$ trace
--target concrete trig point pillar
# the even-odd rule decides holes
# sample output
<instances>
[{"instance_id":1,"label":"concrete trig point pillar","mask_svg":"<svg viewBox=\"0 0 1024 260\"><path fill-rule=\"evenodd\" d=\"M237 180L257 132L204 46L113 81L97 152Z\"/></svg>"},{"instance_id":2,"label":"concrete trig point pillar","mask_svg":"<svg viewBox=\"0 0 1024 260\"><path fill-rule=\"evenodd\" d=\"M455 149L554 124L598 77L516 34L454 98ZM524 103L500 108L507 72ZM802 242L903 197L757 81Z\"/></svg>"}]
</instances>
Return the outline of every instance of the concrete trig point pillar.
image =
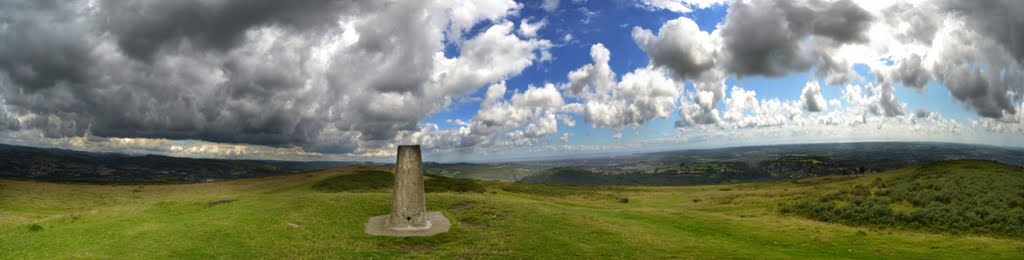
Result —
<instances>
[{"instance_id":1,"label":"concrete trig point pillar","mask_svg":"<svg viewBox=\"0 0 1024 260\"><path fill-rule=\"evenodd\" d=\"M422 173L422 157L419 145L399 145L396 163L392 208L391 214L372 217L365 226L366 233L373 235L396 236L428 236L449 231L451 223L439 212L427 212L425 205L424 180Z\"/></svg>"}]
</instances>

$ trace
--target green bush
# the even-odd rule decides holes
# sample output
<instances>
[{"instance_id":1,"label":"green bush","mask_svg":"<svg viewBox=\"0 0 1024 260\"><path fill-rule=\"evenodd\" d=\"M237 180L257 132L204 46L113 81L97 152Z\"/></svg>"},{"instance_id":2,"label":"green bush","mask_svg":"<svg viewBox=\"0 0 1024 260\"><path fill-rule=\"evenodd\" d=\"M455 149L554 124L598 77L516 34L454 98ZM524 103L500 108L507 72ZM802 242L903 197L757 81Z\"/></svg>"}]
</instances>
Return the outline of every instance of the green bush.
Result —
<instances>
[{"instance_id":1,"label":"green bush","mask_svg":"<svg viewBox=\"0 0 1024 260\"><path fill-rule=\"evenodd\" d=\"M971 161L950 161L923 166L911 173L886 179L878 179L867 185L858 185L826 194L819 197L782 205L779 211L822 221L858 226L907 228L937 232L983 234L1024 238L1024 198L1019 194L1024 185L1024 172L1016 167L991 162Z\"/></svg>"}]
</instances>

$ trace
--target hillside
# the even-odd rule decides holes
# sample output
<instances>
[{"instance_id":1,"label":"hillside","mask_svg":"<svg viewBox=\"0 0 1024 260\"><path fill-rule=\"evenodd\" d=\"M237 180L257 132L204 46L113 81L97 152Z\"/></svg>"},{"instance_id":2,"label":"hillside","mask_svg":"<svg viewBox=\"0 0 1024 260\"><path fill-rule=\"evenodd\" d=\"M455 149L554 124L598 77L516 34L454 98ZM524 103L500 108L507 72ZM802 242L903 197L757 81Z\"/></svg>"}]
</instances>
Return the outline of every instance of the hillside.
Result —
<instances>
[{"instance_id":1,"label":"hillside","mask_svg":"<svg viewBox=\"0 0 1024 260\"><path fill-rule=\"evenodd\" d=\"M871 227L895 227L939 232L983 234L1019 238L1024 238L1024 170L1020 167L977 161L947 161L920 167L907 174L876 177L870 184L860 184L784 206L782 210L817 220Z\"/></svg>"},{"instance_id":2,"label":"hillside","mask_svg":"<svg viewBox=\"0 0 1024 260\"><path fill-rule=\"evenodd\" d=\"M0 180L0 258L28 259L73 258L247 258L380 258L421 257L447 259L504 257L527 258L672 258L883 258L910 259L931 258L1018 259L1024 256L1024 240L1018 237L960 234L903 228L857 227L814 220L781 211L779 205L817 197L863 185L870 185L877 179L897 181L913 174L918 168L906 168L885 173L744 184L668 187L640 186L574 186L521 183L479 182L486 192L428 192L428 209L440 211L454 222L451 232L427 238L373 237L363 234L363 225L370 216L385 214L390 210L390 193L385 189L345 191L345 184L353 177L337 177L362 172L361 181L379 183L381 175L365 175L367 170L388 170L384 168L351 166L299 174L193 184L151 185L89 185ZM1001 166L987 162L963 162L982 171ZM334 187L323 193L312 188L326 179ZM1006 174L979 174L983 179Z\"/></svg>"},{"instance_id":3,"label":"hillside","mask_svg":"<svg viewBox=\"0 0 1024 260\"><path fill-rule=\"evenodd\" d=\"M352 164L347 162L310 162L204 159L148 155L137 156L112 153L97 153L58 149L48 149L0 144L0 177L20 179L66 182L109 183L182 183L269 176L301 171L322 169L342 166Z\"/></svg>"}]
</instances>

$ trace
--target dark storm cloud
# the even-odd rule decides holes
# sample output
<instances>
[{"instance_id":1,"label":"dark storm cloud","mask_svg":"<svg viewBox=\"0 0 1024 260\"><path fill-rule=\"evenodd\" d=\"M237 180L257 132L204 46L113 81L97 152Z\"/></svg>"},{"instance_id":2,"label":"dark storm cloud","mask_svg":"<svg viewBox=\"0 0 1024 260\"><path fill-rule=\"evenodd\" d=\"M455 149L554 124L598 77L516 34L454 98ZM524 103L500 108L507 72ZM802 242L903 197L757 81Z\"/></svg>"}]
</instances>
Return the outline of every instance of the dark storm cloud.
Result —
<instances>
[{"instance_id":1,"label":"dark storm cloud","mask_svg":"<svg viewBox=\"0 0 1024 260\"><path fill-rule=\"evenodd\" d=\"M57 5L56 1L34 1L22 2L4 1L0 6L4 11L0 13L0 20L3 24L3 32L4 37L0 38L0 69L6 71L12 82L30 89L36 89L55 85L59 83L83 83L91 77L86 69L95 64L89 52L91 47L88 42L76 36L86 29L84 26L54 26L52 25L66 23L75 17L75 11Z\"/></svg>"},{"instance_id":2,"label":"dark storm cloud","mask_svg":"<svg viewBox=\"0 0 1024 260\"><path fill-rule=\"evenodd\" d=\"M852 66L846 61L836 59L824 52L817 52L815 67L815 75L820 78L825 80L827 85L840 85L847 84L858 78L857 74L852 70Z\"/></svg>"},{"instance_id":3,"label":"dark storm cloud","mask_svg":"<svg viewBox=\"0 0 1024 260\"><path fill-rule=\"evenodd\" d=\"M812 6L817 5L821 9L815 13L812 25L814 34L831 38L841 43L864 42L868 40L865 33L874 21L874 17L869 13L851 0L840 0L830 4L812 2Z\"/></svg>"},{"instance_id":4,"label":"dark storm cloud","mask_svg":"<svg viewBox=\"0 0 1024 260\"><path fill-rule=\"evenodd\" d=\"M952 35L953 44L943 56L943 64L937 64L933 72L938 80L949 89L953 97L975 110L981 116L991 118L1002 118L1005 114L1017 114L1014 102L1019 101L1024 88L1024 34L1020 34L1020 28L1024 28L1024 2L994 0L992 1L944 1L937 4L940 10L953 16L964 20L967 30L959 31Z\"/></svg>"},{"instance_id":5,"label":"dark storm cloud","mask_svg":"<svg viewBox=\"0 0 1024 260\"><path fill-rule=\"evenodd\" d=\"M921 108L919 108L915 111L914 116L917 118L925 118L929 116L930 115L927 109Z\"/></svg>"},{"instance_id":6,"label":"dark storm cloud","mask_svg":"<svg viewBox=\"0 0 1024 260\"><path fill-rule=\"evenodd\" d=\"M834 2L814 1L805 2L781 1L737 1L732 3L722 27L723 48L726 59L725 69L740 76L749 75L781 76L792 72L805 71L814 65L813 53L807 51L800 41L811 35L829 38L836 44L852 43L866 41L865 33L874 19L868 12L849 0L843 0Z\"/></svg>"},{"instance_id":7,"label":"dark storm cloud","mask_svg":"<svg viewBox=\"0 0 1024 260\"><path fill-rule=\"evenodd\" d=\"M1020 72L1015 73L1010 72L1004 79L997 79L989 73L982 72L980 67L976 66L972 68L965 65L959 66L949 66L950 68L945 69L939 79L949 90L952 96L975 110L980 116L992 118L1001 118L1004 111L1011 114L1017 113L1008 94L1010 86L1005 80L1013 78L1014 73L1020 78Z\"/></svg>"},{"instance_id":8,"label":"dark storm cloud","mask_svg":"<svg viewBox=\"0 0 1024 260\"><path fill-rule=\"evenodd\" d=\"M917 89L922 89L931 80L931 76L922 64L922 59L918 54L913 54L902 60L890 76L905 86Z\"/></svg>"},{"instance_id":9,"label":"dark storm cloud","mask_svg":"<svg viewBox=\"0 0 1024 260\"><path fill-rule=\"evenodd\" d=\"M801 49L799 40L810 33L810 19L813 15L812 10L805 8L790 10L782 7L792 7L784 2L781 8L772 2L763 2L753 3L746 1L736 1L731 5L722 29L722 34L727 60L726 69L730 72L740 75L752 75L759 74L769 76L780 76L796 71L804 71L810 68L812 64L809 57Z\"/></svg>"},{"instance_id":10,"label":"dark storm cloud","mask_svg":"<svg viewBox=\"0 0 1024 260\"><path fill-rule=\"evenodd\" d=\"M500 28L493 38L474 45L494 47L441 62L435 55L444 48L446 35L455 35L482 21L502 18L518 6L512 1L480 7L465 7L466 3L418 1L387 3L376 1L326 0L304 1L245 0L197 1L138 1L103 1L94 6L86 1L0 1L0 94L5 106L0 131L39 130L47 137L83 136L164 138L305 148L312 151L347 152L373 144L384 144L401 131L416 131L419 119L446 106L451 96L460 95L518 72L537 59L533 52L550 44L537 40L526 41L513 36L511 25ZM459 63L463 61L505 65L488 67Z\"/></svg>"},{"instance_id":11,"label":"dark storm cloud","mask_svg":"<svg viewBox=\"0 0 1024 260\"><path fill-rule=\"evenodd\" d=\"M119 36L119 43L124 51L131 56L138 58L149 58L164 45L181 43L182 39L201 47L219 50L228 50L240 42L244 33L252 27L272 24L286 26L292 29L303 30L335 24L342 14L357 12L361 9L370 8L371 1L339 0L311 0L289 1L267 0L169 1L131 0L103 0L100 5L103 26Z\"/></svg>"},{"instance_id":12,"label":"dark storm cloud","mask_svg":"<svg viewBox=\"0 0 1024 260\"><path fill-rule=\"evenodd\" d=\"M974 1L944 0L940 5L946 11L964 17L974 30L994 39L1020 62L1024 62L1024 34L1020 33L1024 25L1024 5L1024 1L1014 0L996 0Z\"/></svg>"},{"instance_id":13,"label":"dark storm cloud","mask_svg":"<svg viewBox=\"0 0 1024 260\"><path fill-rule=\"evenodd\" d=\"M281 125L282 120L296 118L253 107L242 109L230 109L237 101L262 106L274 104L260 99L272 87L295 86L299 75L289 75L277 68L266 68L262 71L245 75L230 61L202 61L168 60L135 62L118 58L116 53L105 52L102 45L106 21L120 19L116 17L89 17L81 3L70 3L66 6L21 4L4 10L3 15L7 25L2 34L4 43L0 49L0 68L10 78L11 84L2 86L8 104L15 106L20 111L39 115L22 123L21 128L40 129L49 137L81 136L87 131L103 136L129 137L194 138L225 142L246 142L262 144L286 144L305 137L277 135L272 133L291 133L268 127ZM196 87L210 84L206 77L219 72L225 73L232 78L216 91L208 90L198 94ZM222 67L209 65L221 63Z\"/></svg>"}]
</instances>

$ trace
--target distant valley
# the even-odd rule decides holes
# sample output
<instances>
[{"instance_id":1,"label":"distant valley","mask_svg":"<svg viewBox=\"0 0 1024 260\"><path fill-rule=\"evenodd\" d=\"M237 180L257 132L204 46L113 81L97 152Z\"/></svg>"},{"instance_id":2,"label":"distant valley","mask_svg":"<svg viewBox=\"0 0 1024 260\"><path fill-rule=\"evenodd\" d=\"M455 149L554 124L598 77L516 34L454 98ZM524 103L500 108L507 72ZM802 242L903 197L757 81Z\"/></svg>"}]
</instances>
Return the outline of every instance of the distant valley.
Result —
<instances>
[{"instance_id":1,"label":"distant valley","mask_svg":"<svg viewBox=\"0 0 1024 260\"><path fill-rule=\"evenodd\" d=\"M792 179L830 175L843 175L879 172L938 161L967 159L988 160L1014 165L1024 165L1024 149L959 144L937 143L865 142L855 143L801 144L741 147L647 153L613 157L489 164L441 164L431 163L426 166L428 174L452 177L488 180L564 184L637 185L673 185L706 184Z\"/></svg>"},{"instance_id":2,"label":"distant valley","mask_svg":"<svg viewBox=\"0 0 1024 260\"><path fill-rule=\"evenodd\" d=\"M939 161L968 159L996 161L1013 165L1024 165L1024 149L958 144L936 143L866 142L852 143L778 145L660 152L591 158L501 163L444 163L426 162L424 168L425 174L439 176L494 181L563 184L634 185L679 185L729 183L793 179L831 175L845 175L878 172ZM358 164L375 164L371 162L335 162L325 161L309 162L181 158L155 155L136 156L26 147L0 144L0 177L8 178L64 182L116 183L183 183L270 176Z\"/></svg>"}]
</instances>

